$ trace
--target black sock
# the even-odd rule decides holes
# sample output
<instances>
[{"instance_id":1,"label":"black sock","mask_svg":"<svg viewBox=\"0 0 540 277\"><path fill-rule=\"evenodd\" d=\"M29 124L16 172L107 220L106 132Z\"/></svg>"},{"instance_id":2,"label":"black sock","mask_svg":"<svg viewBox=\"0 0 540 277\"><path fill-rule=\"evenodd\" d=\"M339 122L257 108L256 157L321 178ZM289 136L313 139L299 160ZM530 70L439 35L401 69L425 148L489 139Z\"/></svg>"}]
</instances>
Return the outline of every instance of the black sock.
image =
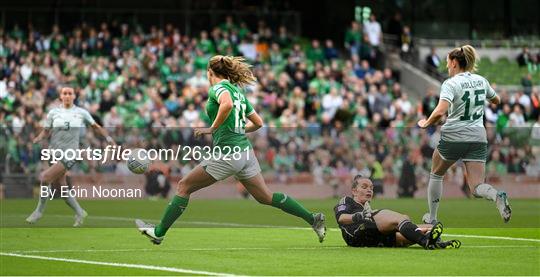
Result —
<instances>
[{"instance_id":1,"label":"black sock","mask_svg":"<svg viewBox=\"0 0 540 277\"><path fill-rule=\"evenodd\" d=\"M427 240L426 236L422 233L417 225L408 220L404 220L398 225L398 229L401 234L407 239L412 242L419 244L422 246L425 246Z\"/></svg>"}]
</instances>

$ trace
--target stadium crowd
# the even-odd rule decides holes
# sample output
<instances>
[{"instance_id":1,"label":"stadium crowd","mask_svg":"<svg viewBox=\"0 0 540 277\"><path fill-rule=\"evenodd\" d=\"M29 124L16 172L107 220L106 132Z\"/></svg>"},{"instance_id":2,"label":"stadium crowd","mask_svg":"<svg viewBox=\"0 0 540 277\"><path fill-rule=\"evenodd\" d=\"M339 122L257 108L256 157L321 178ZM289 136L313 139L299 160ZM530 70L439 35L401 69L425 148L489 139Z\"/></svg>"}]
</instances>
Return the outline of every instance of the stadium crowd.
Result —
<instances>
[{"instance_id":1,"label":"stadium crowd","mask_svg":"<svg viewBox=\"0 0 540 277\"><path fill-rule=\"evenodd\" d=\"M97 121L108 129L119 144L155 148L166 148L172 145L196 145L189 127L203 126L209 122L204 110L209 84L206 78L206 64L213 54L242 55L251 62L258 83L246 88L246 95L265 120L266 128L254 135L252 141L264 171L274 171L283 181L296 172L311 172L322 185L329 176L347 176L358 173L371 177L378 186L387 175L402 176L403 186L413 191L417 182L410 179L426 168L440 133L436 129L420 130L414 125L420 117L429 115L439 99L435 90L428 90L423 99L411 99L401 88L397 73L382 66L382 29L374 16L366 26L353 22L346 32L344 48L329 40L308 40L291 35L284 26L270 26L262 21L253 29L228 17L221 25L193 36L184 35L174 26L144 28L127 24L105 23L95 26L84 23L71 30L62 30L54 25L49 33L37 32L30 24L26 31L17 27L7 30L0 29L0 121L2 125L2 156L8 155L13 171L34 172L38 163L40 146L31 144L31 140L51 107L58 105L58 87L65 85L73 86L77 92L77 105L87 109ZM486 107L486 120L491 148L487 171L502 175L508 172L523 173L538 165L539 134L531 133L530 125L540 126L539 111L540 93L532 88L529 93L510 94L498 89L503 101L500 105ZM123 171L125 166L111 164L97 168L81 164L81 170ZM96 146L105 143L88 133L86 143ZM188 171L195 162L182 162L182 166L173 166L174 170Z\"/></svg>"}]
</instances>

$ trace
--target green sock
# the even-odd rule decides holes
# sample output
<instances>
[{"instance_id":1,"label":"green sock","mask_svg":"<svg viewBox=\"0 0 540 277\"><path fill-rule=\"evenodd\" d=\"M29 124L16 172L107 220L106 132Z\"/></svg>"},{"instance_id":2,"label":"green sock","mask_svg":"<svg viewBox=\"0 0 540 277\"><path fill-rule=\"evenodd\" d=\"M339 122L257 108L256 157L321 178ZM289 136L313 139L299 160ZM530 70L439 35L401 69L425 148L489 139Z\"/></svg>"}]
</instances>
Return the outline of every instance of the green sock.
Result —
<instances>
[{"instance_id":1,"label":"green sock","mask_svg":"<svg viewBox=\"0 0 540 277\"><path fill-rule=\"evenodd\" d=\"M159 224L155 228L155 235L159 237L164 236L167 231L170 227L176 220L184 211L188 204L190 198L186 198L175 195L167 207L163 216Z\"/></svg>"},{"instance_id":2,"label":"green sock","mask_svg":"<svg viewBox=\"0 0 540 277\"><path fill-rule=\"evenodd\" d=\"M297 201L293 198L282 193L274 193L272 197L272 206L280 209L287 213L300 217L311 225L314 223L314 217L312 213L305 208Z\"/></svg>"}]
</instances>

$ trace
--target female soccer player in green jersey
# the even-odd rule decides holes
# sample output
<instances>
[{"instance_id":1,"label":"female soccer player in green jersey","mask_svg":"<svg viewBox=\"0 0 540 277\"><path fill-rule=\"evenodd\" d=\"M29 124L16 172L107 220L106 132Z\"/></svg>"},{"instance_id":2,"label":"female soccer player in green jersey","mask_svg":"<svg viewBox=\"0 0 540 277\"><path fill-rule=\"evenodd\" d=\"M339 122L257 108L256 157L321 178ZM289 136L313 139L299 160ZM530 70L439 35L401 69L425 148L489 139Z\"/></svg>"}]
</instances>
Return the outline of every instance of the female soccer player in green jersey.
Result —
<instances>
[{"instance_id":1,"label":"female soccer player in green jersey","mask_svg":"<svg viewBox=\"0 0 540 277\"><path fill-rule=\"evenodd\" d=\"M500 104L500 99L484 77L473 73L476 69L477 54L475 49L470 44L451 50L447 57L447 67L450 78L442 84L439 103L427 120L423 119L418 122L419 127L426 128L439 122L443 115L448 114L447 118L441 129L441 138L439 144L432 157L432 165L428 189L429 214L424 215L424 222L431 223L437 221L437 212L442 192L442 181L447 169L460 159L464 162L467 171L468 181L471 190L476 197L481 197L495 202L501 216L506 223L511 219L511 210L506 193L495 189L489 184L485 183L485 164L487 157L487 139L486 132L483 122L484 108L486 100L495 104Z\"/></svg>"},{"instance_id":2,"label":"female soccer player in green jersey","mask_svg":"<svg viewBox=\"0 0 540 277\"><path fill-rule=\"evenodd\" d=\"M53 109L48 112L44 128L32 142L37 143L50 136L51 137L49 149L66 151L67 150L74 150L79 148L81 129L87 126L91 126L94 131L107 139L108 143L115 144L114 140L108 135L107 131L100 126L92 117L88 111L75 105L74 101L76 97L73 87L63 87L60 91L61 106ZM58 187L67 185L66 175L67 171L74 165L76 161L63 158L60 162L54 163L39 175L40 182L40 186L48 186L48 194L52 193L51 186L56 188L56 196L60 193ZM76 213L74 227L82 225L83 221L87 214L80 206L74 197L68 194L68 196L64 198L66 202ZM29 223L36 223L43 215L47 200L55 195L40 196L37 207L34 211L26 220Z\"/></svg>"},{"instance_id":3,"label":"female soccer player in green jersey","mask_svg":"<svg viewBox=\"0 0 540 277\"><path fill-rule=\"evenodd\" d=\"M188 204L190 195L196 191L232 176L239 180L250 194L260 203L273 206L293 215L300 217L310 224L322 243L326 234L325 219L323 213L313 213L309 211L293 198L282 193L272 193L267 186L261 174L261 170L246 133L254 132L263 126L263 121L246 98L241 87L257 81L250 69L250 65L245 62L243 58L217 55L211 58L207 70L207 76L211 85L205 110L213 123L209 128L199 128L194 131L196 137L212 133L213 141L213 155L206 159L178 182L177 193L167 207L159 224L155 226L136 219L136 224L140 232L145 235L155 244L160 244L169 228L184 211Z\"/></svg>"}]
</instances>

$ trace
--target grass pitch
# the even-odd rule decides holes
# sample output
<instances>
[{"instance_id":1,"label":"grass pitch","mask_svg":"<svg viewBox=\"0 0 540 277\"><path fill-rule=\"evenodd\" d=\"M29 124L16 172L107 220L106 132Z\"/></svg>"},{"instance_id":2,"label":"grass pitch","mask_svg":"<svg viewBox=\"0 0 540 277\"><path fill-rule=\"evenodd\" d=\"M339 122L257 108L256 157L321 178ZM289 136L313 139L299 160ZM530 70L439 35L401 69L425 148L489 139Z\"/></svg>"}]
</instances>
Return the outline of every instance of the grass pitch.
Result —
<instances>
[{"instance_id":1,"label":"grass pitch","mask_svg":"<svg viewBox=\"0 0 540 277\"><path fill-rule=\"evenodd\" d=\"M0 275L281 275L540 275L540 200L512 200L514 215L510 224L503 224L492 202L481 200L442 200L439 219L445 224L445 239L456 238L463 242L462 248L457 250L426 251L417 246L406 248L352 248L345 246L336 224L332 208L338 200L302 200L309 209L325 212L329 229L324 244L319 244L315 234L300 220L271 207L262 206L251 200L192 200L186 212L169 232L162 245L154 246L134 228L133 218L159 220L167 201L79 201L90 215L83 228L72 228L73 218L71 210L60 200L49 201L45 215L36 225L26 225L24 219L35 207L35 200L1 200ZM389 208L409 215L418 223L426 208L425 200L401 200L374 200L373 208Z\"/></svg>"}]
</instances>

